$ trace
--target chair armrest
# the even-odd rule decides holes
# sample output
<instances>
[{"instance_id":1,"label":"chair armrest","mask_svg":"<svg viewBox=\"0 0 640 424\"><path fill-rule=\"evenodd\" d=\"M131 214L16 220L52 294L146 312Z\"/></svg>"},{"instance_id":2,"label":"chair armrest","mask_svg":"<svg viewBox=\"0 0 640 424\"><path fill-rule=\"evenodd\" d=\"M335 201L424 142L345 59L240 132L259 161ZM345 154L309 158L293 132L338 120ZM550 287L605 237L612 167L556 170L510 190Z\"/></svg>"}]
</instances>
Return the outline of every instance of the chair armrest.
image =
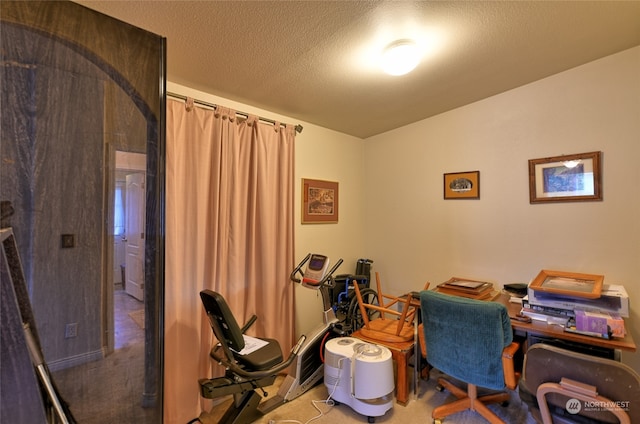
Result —
<instances>
[{"instance_id":1,"label":"chair armrest","mask_svg":"<svg viewBox=\"0 0 640 424\"><path fill-rule=\"evenodd\" d=\"M419 344L421 352L423 358L426 359L427 352L424 331L424 325L422 322L418 327L418 336Z\"/></svg>"},{"instance_id":2,"label":"chair armrest","mask_svg":"<svg viewBox=\"0 0 640 424\"><path fill-rule=\"evenodd\" d=\"M519 350L520 344L516 342L512 342L512 343L503 349L502 357L502 361L503 371L505 379L505 385L512 390L516 388L517 382L516 374L514 364L514 357L515 353Z\"/></svg>"}]
</instances>

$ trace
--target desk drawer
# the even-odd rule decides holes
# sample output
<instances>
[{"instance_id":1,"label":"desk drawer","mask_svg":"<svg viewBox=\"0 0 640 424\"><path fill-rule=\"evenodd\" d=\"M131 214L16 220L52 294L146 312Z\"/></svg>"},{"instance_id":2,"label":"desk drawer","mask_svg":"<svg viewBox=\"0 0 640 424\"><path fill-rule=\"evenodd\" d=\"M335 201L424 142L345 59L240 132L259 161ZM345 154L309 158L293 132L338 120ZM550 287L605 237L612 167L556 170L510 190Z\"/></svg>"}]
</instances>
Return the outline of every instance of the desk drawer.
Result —
<instances>
[{"instance_id":1,"label":"desk drawer","mask_svg":"<svg viewBox=\"0 0 640 424\"><path fill-rule=\"evenodd\" d=\"M537 335L529 333L527 339L527 345L531 346L536 343L543 343L555 346L576 352L595 356L620 361L620 351L616 349L610 349L602 347L554 338Z\"/></svg>"}]
</instances>

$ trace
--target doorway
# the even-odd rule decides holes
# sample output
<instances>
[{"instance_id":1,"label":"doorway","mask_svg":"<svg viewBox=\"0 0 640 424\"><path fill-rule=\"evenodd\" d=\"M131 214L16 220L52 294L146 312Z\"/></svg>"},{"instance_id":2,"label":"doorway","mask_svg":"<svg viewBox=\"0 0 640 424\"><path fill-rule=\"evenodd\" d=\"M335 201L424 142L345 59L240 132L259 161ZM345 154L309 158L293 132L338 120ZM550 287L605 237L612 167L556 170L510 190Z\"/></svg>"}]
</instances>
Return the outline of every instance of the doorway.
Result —
<instances>
[{"instance_id":1,"label":"doorway","mask_svg":"<svg viewBox=\"0 0 640 424\"><path fill-rule=\"evenodd\" d=\"M113 284L113 309L114 346L110 347L116 350L130 344L144 343L145 314L144 293L144 253L146 154L115 151L115 187L113 203L114 207Z\"/></svg>"}]
</instances>

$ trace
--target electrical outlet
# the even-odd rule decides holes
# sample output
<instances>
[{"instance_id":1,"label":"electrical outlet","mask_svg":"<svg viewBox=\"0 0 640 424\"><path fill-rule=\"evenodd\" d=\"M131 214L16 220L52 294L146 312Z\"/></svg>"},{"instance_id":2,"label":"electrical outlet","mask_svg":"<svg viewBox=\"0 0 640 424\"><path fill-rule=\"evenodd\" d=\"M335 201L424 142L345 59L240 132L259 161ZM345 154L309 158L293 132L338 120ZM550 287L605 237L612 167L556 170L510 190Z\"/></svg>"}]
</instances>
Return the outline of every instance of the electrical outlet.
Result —
<instances>
[{"instance_id":1,"label":"electrical outlet","mask_svg":"<svg viewBox=\"0 0 640 424\"><path fill-rule=\"evenodd\" d=\"M65 327L65 338L70 338L77 337L77 323L67 323Z\"/></svg>"}]
</instances>

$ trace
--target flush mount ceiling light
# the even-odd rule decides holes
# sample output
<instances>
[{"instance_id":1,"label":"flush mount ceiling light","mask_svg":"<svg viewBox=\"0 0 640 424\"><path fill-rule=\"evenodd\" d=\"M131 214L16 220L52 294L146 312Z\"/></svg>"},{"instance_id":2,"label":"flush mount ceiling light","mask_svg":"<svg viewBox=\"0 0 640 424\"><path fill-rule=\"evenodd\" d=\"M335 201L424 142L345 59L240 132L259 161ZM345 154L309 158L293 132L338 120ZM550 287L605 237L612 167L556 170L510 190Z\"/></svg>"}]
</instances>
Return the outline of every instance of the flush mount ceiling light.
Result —
<instances>
[{"instance_id":1,"label":"flush mount ceiling light","mask_svg":"<svg viewBox=\"0 0 640 424\"><path fill-rule=\"evenodd\" d=\"M383 52L381 64L383 71L391 75L397 76L406 74L414 69L419 62L419 54L417 46L412 40L405 39L394 42L387 46Z\"/></svg>"}]
</instances>

